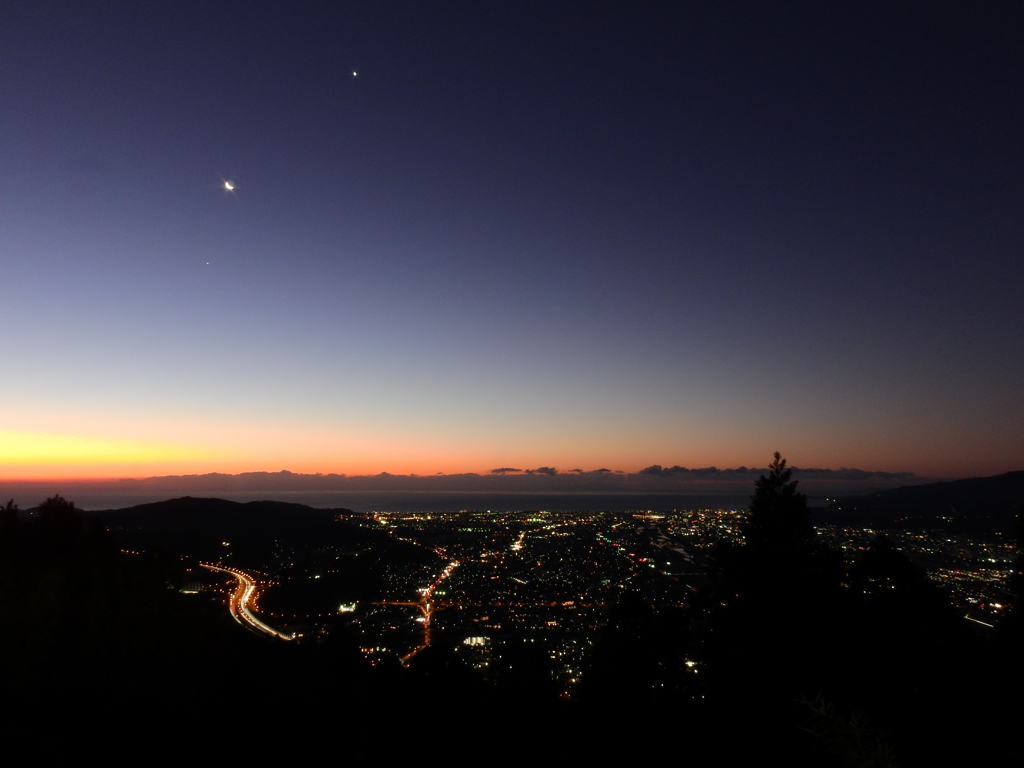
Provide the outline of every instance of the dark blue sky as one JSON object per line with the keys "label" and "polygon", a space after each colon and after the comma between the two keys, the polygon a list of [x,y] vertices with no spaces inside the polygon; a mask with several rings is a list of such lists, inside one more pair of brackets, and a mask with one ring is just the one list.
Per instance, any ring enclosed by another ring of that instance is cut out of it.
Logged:
{"label": "dark blue sky", "polygon": [[275,469],[334,472],[485,471],[494,466],[763,465],[776,449],[801,466],[850,466],[954,476],[1018,469],[1024,452],[1024,324],[1022,319],[1024,12],[1020,3],[765,3],[660,3],[541,3],[7,4],[0,18],[0,260],[4,289],[0,335],[9,369],[0,403],[0,469],[9,476]]}

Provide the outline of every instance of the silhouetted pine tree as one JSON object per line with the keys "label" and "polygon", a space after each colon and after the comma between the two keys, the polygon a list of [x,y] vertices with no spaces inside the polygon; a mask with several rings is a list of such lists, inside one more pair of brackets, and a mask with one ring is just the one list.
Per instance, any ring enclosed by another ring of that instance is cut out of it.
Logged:
{"label": "silhouetted pine tree", "polygon": [[768,476],[763,475],[755,482],[755,491],[743,529],[745,544],[752,547],[777,548],[790,553],[806,552],[813,544],[815,535],[814,528],[810,520],[806,496],[797,491],[798,481],[791,480],[792,469],[787,467],[787,461],[776,451]]}
{"label": "silhouetted pine tree", "polygon": [[18,506],[11,498],[4,507],[0,507],[0,532],[14,527],[18,524],[18,517],[19,511]]}
{"label": "silhouetted pine tree", "polygon": [[799,699],[810,699],[836,686],[841,676],[841,650],[848,628],[852,595],[843,586],[845,571],[842,558],[819,541],[810,520],[806,497],[799,492],[784,459],[777,452],[767,474],[758,480],[743,530],[743,542],[737,545],[721,544],[714,555],[712,581],[703,598],[708,616],[700,652],[707,664],[707,695],[752,724],[759,724],[766,732],[799,731],[796,720],[803,715],[794,704]]}

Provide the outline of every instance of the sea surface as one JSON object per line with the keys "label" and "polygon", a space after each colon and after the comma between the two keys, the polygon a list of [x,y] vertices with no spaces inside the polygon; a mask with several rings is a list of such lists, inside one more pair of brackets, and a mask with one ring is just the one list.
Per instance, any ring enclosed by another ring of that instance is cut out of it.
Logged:
{"label": "sea surface", "polygon": [[21,483],[10,486],[0,483],[0,502],[12,497],[24,510],[34,507],[47,497],[59,493],[86,511],[124,508],[188,495],[228,499],[240,502],[271,500],[302,504],[317,508],[342,508],[362,513],[377,511],[418,512],[543,510],[548,511],[597,511],[719,509],[744,508],[750,503],[750,495],[731,495],[579,493],[572,494],[520,493],[385,491],[376,492],[358,491],[207,491],[191,493],[162,490],[146,491],[84,485],[56,489],[50,484],[36,486]]}

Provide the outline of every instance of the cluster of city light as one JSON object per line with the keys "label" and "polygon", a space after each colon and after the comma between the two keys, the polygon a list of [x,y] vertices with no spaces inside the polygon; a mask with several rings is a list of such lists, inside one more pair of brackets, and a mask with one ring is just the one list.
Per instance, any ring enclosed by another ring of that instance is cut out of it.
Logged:
{"label": "cluster of city light", "polygon": [[985,618],[994,619],[1001,610],[1000,596],[1004,591],[1011,574],[1011,564],[1016,552],[1012,541],[995,533],[987,538],[954,534],[941,530],[906,531],[900,530],[879,531],[850,527],[824,525],[818,527],[819,535],[852,562],[872,545],[878,533],[882,533],[902,552],[922,565],[934,581],[948,589],[954,604],[968,614],[964,617],[984,626],[992,626]]}
{"label": "cluster of city light", "polygon": [[[682,512],[590,513],[379,513],[346,516],[346,522],[386,531],[390,536],[432,553],[439,561],[428,558],[413,566],[388,561],[380,564],[383,586],[379,599],[357,613],[355,602],[335,601],[329,614],[309,614],[310,619],[337,619],[341,613],[365,639],[360,644],[373,664],[388,656],[407,664],[439,637],[466,637],[458,646],[470,665],[485,676],[503,647],[502,632],[539,642],[557,664],[556,677],[570,694],[585,671],[587,655],[612,606],[626,590],[642,589],[655,610],[684,605],[690,600],[702,557],[716,541],[739,540],[743,512],[708,509]],[[1012,547],[1000,541],[974,541],[940,532],[887,532],[900,549],[913,556],[927,553],[930,575],[951,588],[970,622],[989,627],[1004,606],[996,600],[1008,576]],[[252,575],[219,564],[211,569],[231,574],[239,582],[229,601],[234,619],[251,628],[286,640],[295,637],[275,630],[254,616],[258,588]],[[872,542],[874,531],[820,528],[819,534],[851,560]],[[309,579],[343,570],[324,569],[322,560],[306,568]],[[277,564],[296,561],[285,547],[275,556]],[[685,668],[696,675],[698,663],[686,659]],[[353,552],[330,551],[332,560]]]}
{"label": "cluster of city light", "polygon": [[[664,577],[655,555],[664,547],[674,546],[682,552],[679,543],[664,534],[665,516],[594,513],[461,513],[421,514],[376,513],[361,519],[382,527],[398,539],[422,546],[443,557],[448,549],[463,566],[457,579],[446,580],[452,571],[414,587],[415,599],[397,597],[417,577],[414,572],[389,574],[387,580],[395,585],[396,597],[376,604],[381,607],[361,617],[358,626],[367,638],[380,638],[368,647],[404,646],[409,634],[399,629],[411,619],[424,639],[408,652],[392,651],[407,663],[426,647],[429,629],[452,634],[477,626],[477,630],[535,632],[546,638],[547,650],[559,663],[556,676],[569,690],[578,683],[592,640],[587,636],[603,627],[609,605],[616,603],[622,587],[645,571]],[[635,524],[638,519],[650,527],[657,526],[656,544],[645,543],[642,550],[625,545],[630,536],[639,531]],[[491,646],[460,645],[474,655],[469,664],[486,675]],[[387,606],[417,607],[420,616],[403,618],[384,612]],[[422,537],[431,542],[444,539],[444,549],[418,541]],[[606,554],[601,554],[602,545],[610,545]],[[469,637],[481,637],[470,630]]]}

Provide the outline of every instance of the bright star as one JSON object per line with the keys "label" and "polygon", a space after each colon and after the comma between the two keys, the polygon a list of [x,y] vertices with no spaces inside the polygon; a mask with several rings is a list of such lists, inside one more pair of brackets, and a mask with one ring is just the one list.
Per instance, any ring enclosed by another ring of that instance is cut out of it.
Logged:
{"label": "bright star", "polygon": [[234,185],[229,181],[224,181],[224,186],[225,190],[229,191],[233,191],[234,189]]}

